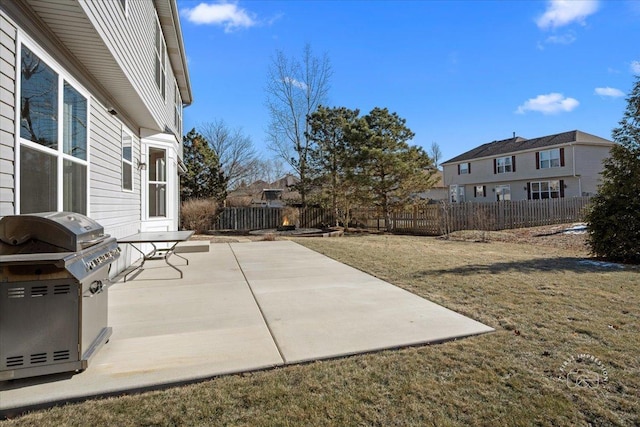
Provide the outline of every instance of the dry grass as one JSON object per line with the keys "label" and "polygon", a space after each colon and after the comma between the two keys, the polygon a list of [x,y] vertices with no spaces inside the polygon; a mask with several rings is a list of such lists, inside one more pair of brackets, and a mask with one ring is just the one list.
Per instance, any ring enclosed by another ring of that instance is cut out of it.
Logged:
{"label": "dry grass", "polygon": [[[637,352],[640,342],[640,295],[638,288],[640,270],[636,268],[604,268],[580,264],[585,249],[507,242],[478,243],[406,236],[362,235],[335,239],[311,238],[297,239],[301,243],[496,328],[496,333],[437,345],[389,351],[241,375],[228,376],[197,384],[138,395],[91,401],[38,412],[0,423],[2,427],[13,425],[53,426],[64,425],[112,425],[127,426],[150,425],[248,425],[252,426],[347,425],[481,426],[522,425],[640,425],[640,360]],[[584,352],[600,358],[609,378],[589,387],[571,387],[561,378],[563,362]]]}

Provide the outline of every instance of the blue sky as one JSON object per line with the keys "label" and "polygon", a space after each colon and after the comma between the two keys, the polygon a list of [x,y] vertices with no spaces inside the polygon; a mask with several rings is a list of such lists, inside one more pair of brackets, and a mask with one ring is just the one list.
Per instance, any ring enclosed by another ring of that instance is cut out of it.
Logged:
{"label": "blue sky", "polygon": [[264,105],[267,70],[275,50],[281,50],[288,56],[299,56],[308,42],[316,55],[328,54],[333,70],[328,105],[360,109],[363,114],[378,106],[397,112],[417,135],[411,143],[428,148],[435,140],[441,147],[444,161],[485,142],[512,137],[513,132],[527,139],[577,129],[609,139],[626,106],[625,98],[640,70],[640,0],[588,1],[226,1],[178,0],[194,99],[194,103],[184,110],[185,132],[199,124],[222,119],[232,128],[241,127],[263,157],[274,157],[266,147],[265,132],[270,118]]}

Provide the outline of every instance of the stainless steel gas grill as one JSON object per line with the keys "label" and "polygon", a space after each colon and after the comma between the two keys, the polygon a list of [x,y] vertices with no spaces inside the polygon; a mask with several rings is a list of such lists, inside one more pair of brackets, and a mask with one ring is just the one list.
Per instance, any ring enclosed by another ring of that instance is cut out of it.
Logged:
{"label": "stainless steel gas grill", "polygon": [[111,328],[107,326],[109,267],[120,255],[116,239],[104,234],[103,226],[83,215],[67,212],[49,212],[25,215],[6,216],[0,219],[0,381],[86,369],[90,358],[111,336]]}

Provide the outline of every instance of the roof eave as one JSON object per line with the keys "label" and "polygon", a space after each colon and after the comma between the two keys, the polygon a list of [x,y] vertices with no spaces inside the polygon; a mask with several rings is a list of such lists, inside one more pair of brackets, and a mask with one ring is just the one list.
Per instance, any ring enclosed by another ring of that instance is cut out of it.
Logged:
{"label": "roof eave", "polygon": [[163,32],[165,36],[171,65],[176,79],[182,100],[184,106],[188,106],[193,102],[193,98],[188,69],[188,64],[181,28],[178,8],[176,0],[155,0],[156,7]]}

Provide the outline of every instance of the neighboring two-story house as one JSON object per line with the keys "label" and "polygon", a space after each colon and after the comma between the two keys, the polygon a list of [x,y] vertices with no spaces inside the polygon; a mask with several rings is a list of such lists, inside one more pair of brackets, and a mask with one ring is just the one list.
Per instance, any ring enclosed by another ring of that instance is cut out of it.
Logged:
{"label": "neighboring two-story house", "polygon": [[443,163],[444,183],[449,189],[449,200],[453,202],[487,202],[501,200],[521,200],[572,197],[594,195],[597,191],[600,175],[603,168],[603,160],[609,156],[609,152],[614,142],[576,130],[553,135],[530,139],[515,136],[511,138],[484,144]]}
{"label": "neighboring two-story house", "polygon": [[[0,216],[50,211],[71,211],[84,214],[96,220],[113,236],[121,237],[141,231],[177,230],[179,221],[179,175],[184,169],[182,158],[182,107],[191,103],[192,97],[176,0],[2,0],[0,8]],[[116,270],[122,270],[132,259],[126,253],[118,263]]]}

